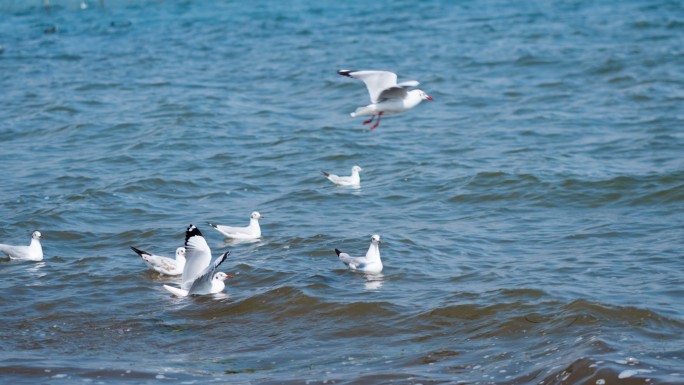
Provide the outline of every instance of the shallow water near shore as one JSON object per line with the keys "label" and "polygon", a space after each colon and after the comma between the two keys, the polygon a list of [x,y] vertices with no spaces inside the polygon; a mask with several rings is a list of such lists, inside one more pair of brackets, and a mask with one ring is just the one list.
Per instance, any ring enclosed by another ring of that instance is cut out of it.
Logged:
{"label": "shallow water near shore", "polygon": [[[0,163],[0,243],[28,244],[32,230],[42,231],[45,261],[34,263],[0,260],[0,377],[7,383],[18,383],[445,384],[684,384],[684,114],[684,7],[676,1],[548,2],[354,1],[339,2],[249,2],[118,1],[88,2],[50,1],[52,7],[0,0]],[[201,229],[214,253],[233,251],[221,269],[234,276],[220,295],[178,299],[161,287],[178,280],[149,271],[129,246],[171,257],[191,222]],[[369,99],[362,82],[336,75],[340,68],[393,70],[403,80],[416,79],[433,99],[400,116],[385,117],[373,132],[348,114]],[[362,256],[375,232],[382,236],[383,274],[368,276],[344,270],[333,249]],[[262,240],[230,244],[206,223],[246,226],[252,211],[262,212]],[[355,163],[363,167],[361,189],[334,187],[319,171],[348,175]]]}

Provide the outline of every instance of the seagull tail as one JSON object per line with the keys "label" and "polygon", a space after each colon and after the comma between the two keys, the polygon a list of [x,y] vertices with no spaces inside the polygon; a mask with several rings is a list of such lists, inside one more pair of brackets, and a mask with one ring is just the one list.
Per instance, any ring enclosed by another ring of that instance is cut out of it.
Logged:
{"label": "seagull tail", "polygon": [[178,288],[167,285],[163,285],[164,288],[171,293],[176,296],[180,297],[184,297],[188,296],[188,292],[189,291]]}
{"label": "seagull tail", "polygon": [[374,115],[377,113],[372,107],[371,109],[372,104],[371,106],[367,106],[359,107],[353,112],[349,116],[354,117],[366,115]]}

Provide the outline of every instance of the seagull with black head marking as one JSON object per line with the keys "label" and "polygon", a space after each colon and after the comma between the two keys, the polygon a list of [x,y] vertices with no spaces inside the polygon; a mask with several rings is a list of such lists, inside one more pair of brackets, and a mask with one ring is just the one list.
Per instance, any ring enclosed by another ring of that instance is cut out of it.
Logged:
{"label": "seagull with black head marking", "polygon": [[225,289],[225,280],[233,277],[223,272],[215,272],[230,254],[230,250],[224,253],[224,254],[217,258],[213,264],[205,269],[199,277],[195,279],[187,290],[167,285],[163,286],[166,290],[179,297],[184,297],[192,295],[202,295],[218,293]]}
{"label": "seagull with black head marking", "polygon": [[407,90],[408,88],[418,86],[420,83],[414,80],[397,83],[397,76],[394,72],[371,70],[337,70],[338,74],[352,78],[362,80],[365,84],[369,93],[371,104],[364,107],[360,107],[350,114],[352,117],[368,115],[372,115],[370,119],[363,122],[363,124],[371,124],[377,115],[377,121],[370,129],[374,129],[378,127],[382,116],[397,114],[410,110],[419,104],[424,100],[433,100],[433,98],[420,89]]}
{"label": "seagull with black head marking", "polygon": [[182,297],[190,295],[199,295],[217,293],[221,291],[225,288],[225,279],[231,277],[224,273],[216,271],[229,255],[230,251],[226,252],[219,257],[211,265],[211,251],[205,239],[199,229],[191,224],[186,231],[185,245],[186,253],[185,252],[186,261],[182,275],[182,283],[180,288],[164,285],[164,288],[173,294]]}
{"label": "seagull with black head marking", "polygon": [[6,255],[11,259],[16,260],[43,261],[43,253],[40,241],[43,237],[39,231],[33,231],[30,244],[27,246],[17,246],[5,244],[0,244],[0,252]]}

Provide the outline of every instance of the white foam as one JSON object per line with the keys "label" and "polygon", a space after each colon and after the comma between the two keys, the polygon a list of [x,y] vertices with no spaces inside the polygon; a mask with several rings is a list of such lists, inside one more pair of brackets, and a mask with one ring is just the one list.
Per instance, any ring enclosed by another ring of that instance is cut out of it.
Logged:
{"label": "white foam", "polygon": [[636,375],[640,373],[648,373],[652,372],[650,370],[642,369],[628,369],[630,370],[625,370],[621,372],[618,376],[619,379],[629,378]]}

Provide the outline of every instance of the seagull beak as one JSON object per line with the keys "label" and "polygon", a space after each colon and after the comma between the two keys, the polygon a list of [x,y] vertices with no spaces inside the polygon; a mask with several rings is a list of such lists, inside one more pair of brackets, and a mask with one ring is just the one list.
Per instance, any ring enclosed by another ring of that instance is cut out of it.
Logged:
{"label": "seagull beak", "polygon": [[226,278],[226,279],[230,279],[235,278],[231,275],[227,275]]}
{"label": "seagull beak", "polygon": [[261,214],[259,218],[261,219],[266,218],[262,215]]}
{"label": "seagull beak", "polygon": [[433,98],[431,96],[427,95],[426,94],[426,99],[430,101],[433,101]]}

